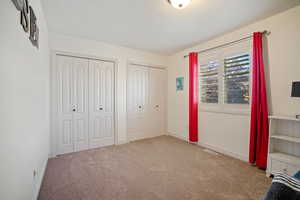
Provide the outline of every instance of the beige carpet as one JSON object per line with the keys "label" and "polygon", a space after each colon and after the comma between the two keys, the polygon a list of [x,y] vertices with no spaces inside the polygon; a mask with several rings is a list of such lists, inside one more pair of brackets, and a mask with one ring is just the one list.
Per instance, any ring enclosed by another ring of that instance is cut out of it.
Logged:
{"label": "beige carpet", "polygon": [[208,153],[198,146],[189,144],[185,142],[172,137],[164,136],[155,138],[143,140],[123,145],[102,148],[76,153],[65,155],[54,159],[50,159],[48,165],[40,193],[39,200],[260,200],[263,196],[271,181],[270,179],[266,177],[264,172],[241,161],[225,156]]}

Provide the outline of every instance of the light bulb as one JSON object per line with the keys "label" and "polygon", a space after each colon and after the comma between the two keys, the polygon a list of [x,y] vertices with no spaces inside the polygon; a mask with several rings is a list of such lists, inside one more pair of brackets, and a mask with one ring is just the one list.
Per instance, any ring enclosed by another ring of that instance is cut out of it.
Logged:
{"label": "light bulb", "polygon": [[175,8],[179,9],[183,9],[184,8],[190,4],[191,0],[168,0],[171,5]]}

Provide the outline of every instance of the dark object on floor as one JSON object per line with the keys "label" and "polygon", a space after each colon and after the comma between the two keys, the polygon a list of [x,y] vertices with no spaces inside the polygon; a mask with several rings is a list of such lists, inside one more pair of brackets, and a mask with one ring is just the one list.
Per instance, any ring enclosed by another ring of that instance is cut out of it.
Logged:
{"label": "dark object on floor", "polygon": [[274,177],[272,183],[271,187],[270,187],[264,200],[300,200],[300,180],[299,180],[288,175],[283,173],[276,173]]}

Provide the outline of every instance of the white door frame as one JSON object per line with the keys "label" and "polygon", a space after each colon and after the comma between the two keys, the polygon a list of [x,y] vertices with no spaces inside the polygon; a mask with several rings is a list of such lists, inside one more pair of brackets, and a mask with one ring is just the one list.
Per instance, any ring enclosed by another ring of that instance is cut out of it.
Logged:
{"label": "white door frame", "polygon": [[[167,67],[163,65],[152,64],[140,62],[132,60],[128,60],[127,62],[126,71],[126,134],[127,142],[131,142],[129,140],[129,135],[127,126],[128,124],[128,89],[128,73],[130,65],[134,65],[144,67],[152,68],[157,69],[161,69],[166,71],[166,79],[168,75],[167,71]],[[168,111],[167,100],[167,95],[165,98],[165,126],[167,130],[167,116]],[[166,129],[166,134],[168,134],[168,133]],[[168,89],[166,86],[166,90]]]}
{"label": "white door frame", "polygon": [[50,67],[50,142],[50,153],[49,157],[55,157],[59,154],[58,153],[57,129],[55,121],[57,117],[57,114],[55,109],[56,93],[55,89],[56,87],[56,82],[54,81],[56,70],[55,72],[56,66],[56,57],[57,55],[87,59],[104,61],[113,62],[114,64],[114,134],[114,145],[118,144],[118,124],[117,119],[118,113],[117,100],[118,96],[117,93],[118,89],[117,85],[118,75],[118,67],[119,63],[118,59],[95,56],[75,53],[71,52],[66,52],[62,51],[52,50],[51,52]]}

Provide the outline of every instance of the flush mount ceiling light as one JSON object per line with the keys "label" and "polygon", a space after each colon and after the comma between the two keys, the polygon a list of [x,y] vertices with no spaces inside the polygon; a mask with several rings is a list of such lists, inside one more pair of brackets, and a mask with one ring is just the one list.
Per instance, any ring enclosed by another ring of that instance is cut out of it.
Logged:
{"label": "flush mount ceiling light", "polygon": [[174,8],[178,9],[182,9],[189,5],[191,1],[192,0],[167,0]]}

